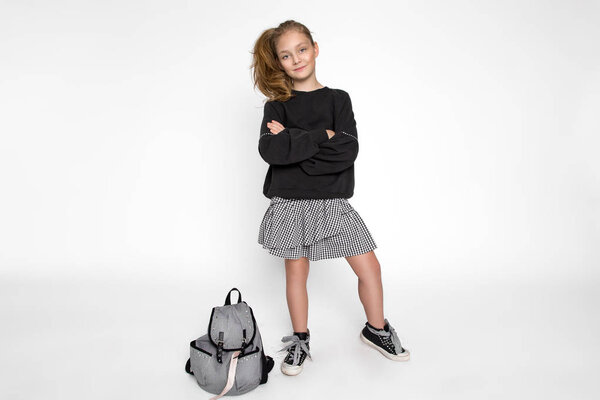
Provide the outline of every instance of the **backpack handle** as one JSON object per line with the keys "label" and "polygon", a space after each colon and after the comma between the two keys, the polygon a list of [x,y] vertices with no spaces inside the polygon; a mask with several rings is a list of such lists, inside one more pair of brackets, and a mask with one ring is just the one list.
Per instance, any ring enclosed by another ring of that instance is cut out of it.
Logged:
{"label": "backpack handle", "polygon": [[241,292],[236,288],[234,288],[230,290],[226,298],[225,305],[231,305],[231,293],[235,290],[237,291],[239,295],[238,302],[237,302],[238,304],[242,302],[242,297]]}

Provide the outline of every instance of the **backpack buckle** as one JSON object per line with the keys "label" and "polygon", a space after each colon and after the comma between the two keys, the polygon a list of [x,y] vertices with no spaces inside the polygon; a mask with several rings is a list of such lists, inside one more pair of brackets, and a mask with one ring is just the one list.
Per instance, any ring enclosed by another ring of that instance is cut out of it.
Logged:
{"label": "backpack buckle", "polygon": [[222,363],[222,357],[224,341],[223,340],[224,332],[219,332],[219,338],[217,342],[217,359],[218,363]]}
{"label": "backpack buckle", "polygon": [[243,356],[246,349],[246,345],[245,338],[242,339],[242,344],[239,356],[237,357],[239,357]]}

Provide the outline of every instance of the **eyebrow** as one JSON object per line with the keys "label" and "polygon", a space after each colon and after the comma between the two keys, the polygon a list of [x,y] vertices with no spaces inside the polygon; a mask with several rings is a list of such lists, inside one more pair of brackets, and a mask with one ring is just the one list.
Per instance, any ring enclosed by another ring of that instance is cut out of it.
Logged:
{"label": "eyebrow", "polygon": [[[306,45],[309,43],[305,41],[300,43],[295,47],[303,46],[301,45]],[[280,54],[285,52],[289,52],[287,50],[283,50],[278,53]]]}

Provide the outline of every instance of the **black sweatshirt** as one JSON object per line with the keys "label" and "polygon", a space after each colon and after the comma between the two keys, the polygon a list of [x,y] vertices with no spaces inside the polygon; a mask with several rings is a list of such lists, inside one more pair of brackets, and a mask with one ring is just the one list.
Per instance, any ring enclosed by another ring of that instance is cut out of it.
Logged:
{"label": "black sweatshirt", "polygon": [[[263,188],[263,194],[269,198],[276,196],[284,198],[349,198],[353,196],[354,186],[354,162],[358,154],[358,136],[350,97],[345,90],[325,87],[310,91],[291,91],[295,96],[284,102],[276,101],[268,101],[264,107],[264,115],[260,130],[258,150],[261,156],[269,165]],[[286,128],[277,134],[273,134],[267,126],[273,119],[279,122]],[[326,129],[334,130],[335,135],[329,140]]]}

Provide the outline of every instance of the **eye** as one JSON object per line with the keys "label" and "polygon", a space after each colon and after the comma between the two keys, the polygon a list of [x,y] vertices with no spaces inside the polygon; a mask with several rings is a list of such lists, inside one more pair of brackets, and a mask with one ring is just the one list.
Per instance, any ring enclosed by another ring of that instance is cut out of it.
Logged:
{"label": "eye", "polygon": [[301,51],[306,50],[306,48],[302,48]]}
{"label": "eye", "polygon": [[288,56],[286,55],[281,58],[284,59]]}

